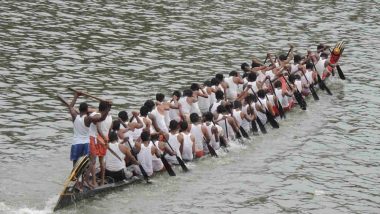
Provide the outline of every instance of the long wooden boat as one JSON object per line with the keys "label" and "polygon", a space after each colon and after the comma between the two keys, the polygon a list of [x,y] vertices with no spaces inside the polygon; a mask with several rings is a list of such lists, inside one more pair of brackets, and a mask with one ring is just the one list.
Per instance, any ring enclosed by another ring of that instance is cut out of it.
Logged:
{"label": "long wooden boat", "polygon": [[[75,187],[77,180],[83,178],[84,174],[89,167],[90,162],[88,156],[84,156],[79,159],[68,177],[65,182],[64,187],[54,208],[54,212],[65,207],[72,205],[81,200],[92,197],[98,194],[103,193],[117,189],[123,188],[133,184],[140,183],[144,182],[144,178],[135,176],[130,179],[117,182],[113,182],[112,179],[107,179],[106,184],[97,187],[93,189],[85,188],[81,192]],[[337,63],[341,54],[343,53],[344,47],[344,42],[340,42],[335,45],[334,49],[333,63]]]}

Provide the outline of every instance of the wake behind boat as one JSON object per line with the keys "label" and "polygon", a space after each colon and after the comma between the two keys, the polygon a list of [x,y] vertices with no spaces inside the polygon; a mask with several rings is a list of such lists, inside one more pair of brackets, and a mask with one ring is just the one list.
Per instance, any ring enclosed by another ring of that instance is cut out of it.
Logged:
{"label": "wake behind boat", "polygon": [[[141,109],[139,114],[134,112],[132,118],[126,117],[123,111],[118,115],[120,119],[113,121],[111,129],[109,121],[105,126],[107,128],[103,132],[101,124],[109,118],[107,106],[110,102],[98,98],[90,94],[72,89],[75,93],[74,101],[78,96],[83,95],[97,99],[105,106],[103,110],[99,107],[100,113],[97,118],[86,118],[90,113],[83,113],[83,124],[89,123],[94,124],[93,129],[98,133],[95,137],[98,146],[105,144],[104,152],[105,166],[101,165],[99,171],[95,173],[94,158],[102,156],[97,153],[83,156],[77,159],[72,159],[75,163],[72,171],[66,181],[54,210],[55,211],[95,195],[145,181],[149,182],[149,178],[156,173],[168,172],[170,176],[176,176],[172,165],[180,165],[183,171],[188,171],[185,161],[191,161],[206,154],[214,157],[218,156],[216,151],[221,148],[226,149],[230,141],[243,138],[253,138],[247,133],[267,133],[266,124],[270,124],[274,128],[279,128],[278,118],[285,118],[285,112],[291,110],[295,104],[306,110],[307,104],[304,98],[310,95],[316,100],[320,99],[316,93],[320,89],[332,94],[325,82],[333,73],[340,57],[344,50],[344,42],[339,42],[333,49],[330,57],[326,57],[326,51],[328,47],[319,45],[316,54],[308,53],[307,57],[293,56],[292,47],[287,54],[272,59],[269,53],[263,65],[254,59],[251,68],[246,64],[241,65],[244,72],[243,79],[237,72],[231,72],[230,77],[225,78],[220,73],[208,83],[206,80],[204,89],[195,84],[183,92],[183,96],[174,91],[171,102],[164,102],[164,95],[157,93],[156,104],[147,101]],[[68,106],[73,117],[74,128],[78,114],[72,113],[75,102],[68,103],[60,96],[61,100]],[[345,79],[343,73],[339,67],[338,71],[340,79]],[[115,170],[106,167],[123,164]],[[264,66],[267,60],[271,62],[271,66]],[[100,185],[91,186],[91,181]],[[129,173],[125,168],[126,164],[130,169]],[[79,131],[74,129],[74,135]],[[202,112],[203,118],[199,118]],[[167,115],[171,120],[167,121]]]}

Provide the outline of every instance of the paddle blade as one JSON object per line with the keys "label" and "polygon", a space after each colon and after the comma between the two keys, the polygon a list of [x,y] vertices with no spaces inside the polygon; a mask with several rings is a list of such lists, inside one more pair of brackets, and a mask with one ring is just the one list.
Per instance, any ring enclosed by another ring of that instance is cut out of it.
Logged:
{"label": "paddle blade", "polygon": [[248,134],[241,125],[239,128],[241,133],[242,133],[243,137],[248,138],[249,140],[249,135]]}
{"label": "paddle blade", "polygon": [[176,156],[177,160],[181,167],[184,172],[188,172],[189,170],[182,159],[177,155]]}
{"label": "paddle blade", "polygon": [[325,90],[325,86],[324,83],[321,78],[319,74],[317,74],[318,84],[320,89]]}
{"label": "paddle blade", "polygon": [[314,99],[315,100],[319,100],[319,97],[316,92],[313,85],[310,85],[310,90]]}
{"label": "paddle blade", "polygon": [[344,75],[342,69],[341,71],[340,65],[337,65],[336,67],[340,78],[343,80],[345,80],[346,79]]}
{"label": "paddle blade", "polygon": [[275,119],[273,115],[268,111],[266,111],[266,114],[268,121],[273,128],[279,128],[279,124],[278,123]]}
{"label": "paddle blade", "polygon": [[147,183],[149,182],[149,177],[146,172],[144,168],[143,168],[141,164],[139,164],[139,168],[143,176]]}
{"label": "paddle blade", "polygon": [[328,94],[331,95],[332,95],[332,94],[329,88],[325,85],[324,81],[322,81],[323,86]]}
{"label": "paddle blade", "polygon": [[282,105],[278,100],[278,106],[279,114],[281,118],[286,118],[284,109],[283,109]]}
{"label": "paddle blade", "polygon": [[224,137],[222,136],[219,137],[220,145],[220,146],[225,147],[227,147],[227,143]]}
{"label": "paddle blade", "polygon": [[208,143],[207,142],[207,146],[211,156],[215,157],[219,157],[218,156],[216,152],[212,146]]}
{"label": "paddle blade", "polygon": [[258,117],[257,118],[256,120],[259,126],[260,130],[264,135],[265,133],[266,135],[267,131],[264,125]]}
{"label": "paddle blade", "polygon": [[160,157],[163,164],[166,170],[170,176],[176,176],[176,175],[171,166],[168,162],[163,155]]}
{"label": "paddle blade", "polygon": [[297,90],[294,94],[295,97],[297,102],[300,106],[302,110],[306,110],[306,105],[305,105],[306,103],[303,98],[301,93]]}
{"label": "paddle blade", "polygon": [[252,130],[255,134],[256,133],[258,132],[258,128],[254,119],[253,121],[251,121]]}

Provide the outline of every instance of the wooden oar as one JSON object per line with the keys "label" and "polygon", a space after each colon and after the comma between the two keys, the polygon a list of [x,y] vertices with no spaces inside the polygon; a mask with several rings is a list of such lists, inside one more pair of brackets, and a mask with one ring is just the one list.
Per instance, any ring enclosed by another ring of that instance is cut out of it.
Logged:
{"label": "wooden oar", "polygon": [[[144,168],[143,168],[141,164],[139,164],[139,168],[143,176],[147,183],[151,182],[149,181],[149,177],[146,172]],[[129,145],[131,149],[130,151],[137,161],[138,161],[137,155],[136,154],[128,139],[126,139],[126,140]]]}
{"label": "wooden oar", "polygon": [[[179,164],[180,165],[184,172],[188,172],[189,170],[184,162],[178,155],[179,154],[176,154],[176,158]],[[175,152],[171,145],[170,144],[167,140],[164,134],[163,137],[165,141],[169,146],[172,151]]]}
{"label": "wooden oar", "polygon": [[82,91],[69,87],[68,89],[75,92],[82,94],[88,97],[90,97],[99,101],[102,101],[112,103],[112,101],[110,100],[105,100],[97,97],[86,92]]}
{"label": "wooden oar", "polygon": [[286,118],[284,109],[283,109],[282,105],[275,92],[275,89],[270,78],[269,77],[269,81],[273,91],[273,95],[276,97],[278,106],[279,114],[281,118]]}
{"label": "wooden oar", "polygon": [[209,141],[207,141],[204,137],[203,139],[205,143],[206,144],[211,156],[215,157],[219,157],[218,156],[216,152],[212,146],[211,146]]}
{"label": "wooden oar", "polygon": [[[263,107],[268,120],[268,121],[273,128],[279,128],[279,124],[278,123],[274,118],[274,117],[269,111],[266,106],[263,106],[262,102],[261,102],[259,97],[257,95],[252,88],[251,89],[253,93],[257,98],[257,99],[262,107]],[[260,120],[259,127],[261,122]]]}
{"label": "wooden oar", "polygon": [[[299,91],[297,87],[296,86],[296,91],[294,93],[295,99],[296,97],[297,102],[300,106],[302,110],[306,110],[306,103],[303,98],[302,95]],[[289,83],[284,76],[283,77],[289,88],[291,88],[290,84]]]}
{"label": "wooden oar", "polygon": [[[336,64],[337,72],[338,70],[338,74],[340,78],[340,79],[345,80],[346,79],[344,74],[340,67],[339,63],[337,66]],[[331,48],[330,50],[329,48],[330,54],[332,54]]]}
{"label": "wooden oar", "polygon": [[306,74],[301,71],[301,72],[305,78],[308,84],[309,84],[309,88],[311,92],[314,99],[315,100],[319,100],[319,98],[314,88],[313,84],[310,84],[310,83],[307,77],[306,78]]}
{"label": "wooden oar", "polygon": [[323,90],[327,90],[326,91],[329,95],[333,95],[332,94],[330,90],[326,85],[320,76],[317,69],[316,68],[315,64],[312,59],[311,61],[315,70],[317,74],[318,82],[319,87]]}
{"label": "wooden oar", "polygon": [[[267,131],[264,125],[261,121],[259,117],[257,116],[256,115],[256,120],[252,120],[251,123],[251,127],[252,125],[253,132],[258,132],[258,128],[257,128],[256,123],[256,121],[259,126],[260,130],[263,134],[267,134]],[[249,105],[249,107],[253,112],[254,110],[252,109],[251,102]]]}
{"label": "wooden oar", "polygon": [[62,95],[58,94],[57,95],[57,96],[61,102],[67,106],[71,106],[70,105],[67,101],[67,100],[64,99]]}
{"label": "wooden oar", "polygon": [[[170,176],[176,176],[176,175],[170,164],[168,162],[164,156],[164,154],[162,154],[161,153],[160,158],[166,170]],[[153,145],[158,149],[159,149],[155,144],[152,140]]]}

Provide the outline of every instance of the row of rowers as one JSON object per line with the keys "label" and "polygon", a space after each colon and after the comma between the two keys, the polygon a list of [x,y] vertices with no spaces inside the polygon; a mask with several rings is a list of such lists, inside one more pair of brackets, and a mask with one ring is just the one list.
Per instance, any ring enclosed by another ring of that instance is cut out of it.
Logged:
{"label": "row of rowers", "polygon": [[[170,164],[178,164],[175,154],[187,162],[196,157],[201,157],[209,152],[208,145],[217,150],[222,146],[227,146],[229,141],[235,138],[240,138],[243,131],[248,132],[252,131],[252,125],[258,117],[264,126],[267,122],[267,110],[273,115],[278,115],[277,103],[280,102],[285,110],[290,110],[295,102],[293,92],[298,89],[305,95],[310,94],[309,85],[316,83],[316,74],[310,59],[318,63],[323,56],[309,55],[303,58],[290,52],[287,57],[282,54],[275,62],[269,53],[268,58],[271,62],[271,66],[265,66],[253,60],[252,67],[245,63],[241,67],[244,72],[243,77],[236,71],[231,71],[228,78],[219,73],[201,86],[195,83],[182,92],[175,91],[169,101],[165,101],[165,96],[160,93],[156,94],[156,100],[147,100],[138,112],[133,111],[131,118],[126,111],[119,112],[117,120],[113,120],[109,112],[111,105],[107,102],[100,102],[98,113],[89,114],[87,104],[81,103],[78,112],[73,108],[80,92],[75,93],[74,99],[69,106],[74,125],[74,139],[71,151],[71,160],[75,163],[80,156],[89,154],[91,159],[90,174],[95,175],[96,158],[99,157],[101,173],[101,184],[103,184],[105,175],[112,177],[116,180],[121,180],[131,173],[125,173],[124,168],[131,165],[130,170],[140,175],[139,168],[132,164],[140,163],[148,174],[152,175],[154,171],[164,170],[160,157],[163,153]],[[98,185],[94,175],[89,185],[94,186]],[[137,155],[137,161],[131,153],[131,147]]]}

